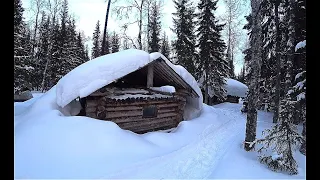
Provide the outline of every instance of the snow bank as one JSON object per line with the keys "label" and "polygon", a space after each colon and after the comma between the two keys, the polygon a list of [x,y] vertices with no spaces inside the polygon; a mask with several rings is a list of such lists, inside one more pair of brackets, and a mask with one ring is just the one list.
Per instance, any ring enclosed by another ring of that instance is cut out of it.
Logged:
{"label": "snow bank", "polygon": [[37,178],[44,179],[78,179],[82,178],[89,179],[96,179],[104,177],[112,172],[120,171],[130,164],[156,157],[172,152],[186,145],[192,141],[196,140],[198,136],[205,127],[213,123],[217,125],[222,125],[218,122],[214,121],[215,117],[214,113],[210,112],[210,107],[206,106],[203,114],[198,118],[188,121],[181,122],[178,127],[172,133],[160,132],[154,132],[141,135],[136,134],[130,131],[120,129],[115,123],[108,121],[99,121],[88,117],[74,116],[70,116],[72,113],[71,103],[62,108],[56,104],[56,87],[53,88],[41,96],[27,102],[15,104],[15,108],[25,105],[26,111],[15,116],[14,164],[15,178],[33,179]]}
{"label": "snow bank", "polygon": [[226,78],[226,87],[225,87],[227,91],[227,95],[241,97],[245,97],[247,96],[248,88],[246,85],[236,80],[230,78]]}
{"label": "snow bank", "polygon": [[151,60],[155,60],[161,57],[163,59],[164,59],[167,64],[178,74],[193,88],[200,97],[198,98],[187,97],[187,102],[185,108],[184,114],[184,118],[185,120],[192,119],[199,116],[201,112],[203,104],[203,99],[201,90],[199,87],[197,82],[193,76],[183,67],[179,65],[175,65],[170,62],[167,58],[160,53],[159,52],[155,52],[150,54],[150,58]]}
{"label": "snow bank", "polygon": [[295,52],[299,49],[304,48],[306,45],[306,40],[299,42],[295,47]]}
{"label": "snow bank", "polygon": [[57,84],[57,104],[62,107],[66,106],[68,104],[73,100],[79,97],[85,97],[91,94],[96,90],[101,88],[126,75],[137,70],[142,67],[151,62],[148,53],[144,51],[133,49],[130,49],[119,52],[105,55],[89,61],[75,68],[62,78],[61,78]]}
{"label": "snow bank", "polygon": [[[198,179],[202,178],[221,179],[234,179],[238,178],[253,179],[269,178],[276,179],[282,178],[305,179],[305,156],[301,155],[297,160],[299,167],[299,176],[290,176],[280,173],[275,173],[269,170],[258,162],[256,155],[251,152],[245,152],[240,145],[244,138],[246,116],[239,111],[241,104],[224,103],[213,107],[204,104],[202,113],[198,118],[182,122],[171,133],[159,132],[152,132],[140,135],[121,129],[113,122],[95,120],[88,117],[66,116],[72,112],[63,112],[56,102],[56,87],[53,88],[41,96],[22,103],[15,103],[15,109],[23,105],[27,110],[15,116],[15,121],[19,122],[14,128],[14,179],[122,179],[162,179],[166,178],[175,179]],[[258,111],[258,133],[272,124],[272,114]],[[264,118],[268,119],[267,123]]]}

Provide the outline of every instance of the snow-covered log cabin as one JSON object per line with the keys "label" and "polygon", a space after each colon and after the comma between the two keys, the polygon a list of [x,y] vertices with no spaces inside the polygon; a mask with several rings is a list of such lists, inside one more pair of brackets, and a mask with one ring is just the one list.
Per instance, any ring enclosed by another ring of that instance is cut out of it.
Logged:
{"label": "snow-covered log cabin", "polygon": [[[224,102],[238,103],[239,102],[239,98],[243,98],[247,97],[248,89],[248,87],[244,84],[234,79],[229,78],[225,78],[226,82],[225,86],[227,97],[227,98]],[[208,90],[208,97],[209,95],[208,102],[209,100],[208,105],[213,105],[221,103],[223,103],[222,101],[218,101],[216,96],[215,95],[213,88],[209,87]],[[201,87],[202,85],[203,77],[202,79],[201,77],[199,84]],[[202,92],[204,95],[204,91],[202,88]]]}
{"label": "snow-covered log cabin", "polygon": [[[100,80],[95,83],[87,81],[87,87],[83,86],[82,93],[80,89],[77,96],[82,104],[82,115],[96,119],[111,121],[117,124],[120,128],[132,131],[138,133],[142,133],[159,130],[164,130],[174,128],[183,120],[191,119],[199,115],[203,104],[199,105],[202,98],[201,92],[195,80],[184,68],[172,64],[162,55],[158,53],[149,54],[143,51],[133,49],[100,57],[90,61],[95,61],[97,65],[94,65],[97,71],[102,71],[98,77],[93,74],[88,74],[88,76],[94,76]],[[57,83],[57,95],[58,103],[62,106],[68,102],[64,99],[72,99],[68,97],[63,98],[63,90],[68,91],[75,88],[68,88],[67,77],[71,81],[78,75],[71,79],[72,71]],[[93,78],[83,76],[83,78]],[[144,57],[148,54],[148,58]],[[100,63],[97,62],[100,58]],[[106,64],[101,63],[105,61]],[[98,64],[101,64],[100,68]]]}

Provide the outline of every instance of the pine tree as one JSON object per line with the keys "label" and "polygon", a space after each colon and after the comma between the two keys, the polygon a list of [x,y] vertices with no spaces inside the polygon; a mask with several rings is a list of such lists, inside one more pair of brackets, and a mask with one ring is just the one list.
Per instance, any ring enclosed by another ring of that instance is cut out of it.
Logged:
{"label": "pine tree", "polygon": [[173,32],[176,34],[177,38],[172,44],[176,57],[176,63],[181,65],[186,68],[186,70],[192,74],[193,76],[198,77],[196,73],[196,62],[197,58],[196,48],[195,25],[195,8],[190,0],[175,0],[174,2],[176,9],[176,13],[173,13],[174,16],[173,21],[174,25]]}
{"label": "pine tree", "polygon": [[213,13],[216,9],[217,0],[200,0],[198,7],[199,11],[200,11],[198,19],[199,19],[199,26],[197,36],[199,37],[199,41],[198,46],[200,51],[199,52],[198,70],[202,77],[204,77],[205,95],[205,103],[207,103],[208,97],[208,93],[207,91],[208,87],[212,87],[218,99],[218,101],[222,101],[226,99],[225,78],[229,71],[228,66],[228,62],[224,58],[224,53],[226,46],[221,36],[221,32],[223,29],[224,24],[219,24],[215,17]]}
{"label": "pine tree", "polygon": [[47,62],[49,58],[50,44],[50,19],[44,12],[42,15],[38,30],[39,34],[39,38],[38,42],[36,46],[37,48],[36,55],[35,60],[36,58],[36,70],[34,75],[35,75],[34,84],[37,88],[37,90],[41,90],[43,89],[42,82],[44,78],[44,74],[46,74],[46,70]]}
{"label": "pine tree", "polygon": [[77,50],[77,57],[78,57],[80,61],[79,60],[80,64],[79,65],[89,60],[87,59],[84,45],[82,41],[81,33],[79,31],[77,38],[77,47],[76,52]]}
{"label": "pine tree", "polygon": [[161,29],[160,14],[160,8],[156,1],[154,1],[151,6],[151,14],[148,26],[149,26],[149,31],[151,36],[148,38],[150,38],[148,41],[149,52],[159,52],[160,50],[160,33]]}
{"label": "pine tree", "polygon": [[118,34],[115,33],[117,32],[113,32],[113,34],[111,40],[111,49],[112,51],[110,52],[114,53],[119,51],[120,44],[120,40]]}
{"label": "pine tree", "polygon": [[20,92],[24,87],[32,88],[31,80],[34,69],[32,62],[32,59],[30,55],[31,53],[31,34],[30,30],[28,30],[23,20],[23,12],[24,10],[22,6],[21,0],[14,0],[14,92]]}
{"label": "pine tree", "polygon": [[100,46],[101,48],[100,43],[100,23],[98,19],[98,22],[97,22],[95,30],[93,34],[93,44],[91,58],[93,59],[100,56]]}
{"label": "pine tree", "polygon": [[163,54],[166,58],[170,59],[170,47],[168,39],[168,37],[165,32],[163,34],[161,46],[161,51],[160,49],[161,54]]}
{"label": "pine tree", "polygon": [[[103,54],[101,54],[102,52],[100,53],[101,55],[110,54],[108,53],[112,52],[112,43],[111,45],[112,36],[110,40],[110,35],[107,31],[106,33],[105,40],[105,44],[104,48],[106,49],[103,50]],[[100,43],[101,42],[103,41],[103,36],[100,37],[101,39]],[[101,45],[101,50],[102,48],[102,43]]]}

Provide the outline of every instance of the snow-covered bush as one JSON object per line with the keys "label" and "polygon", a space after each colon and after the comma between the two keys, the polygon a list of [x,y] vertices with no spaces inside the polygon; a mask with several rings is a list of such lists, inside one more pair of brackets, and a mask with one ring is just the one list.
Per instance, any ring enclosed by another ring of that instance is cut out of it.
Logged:
{"label": "snow-covered bush", "polygon": [[[259,140],[255,141],[263,146],[257,151],[261,154],[259,157],[260,162],[267,165],[271,170],[276,171],[284,171],[290,174],[298,174],[298,169],[297,171],[298,166],[293,156],[293,151],[297,150],[298,145],[302,144],[305,140],[303,136],[298,132],[297,127],[292,121],[295,108],[297,101],[292,101],[288,94],[285,99],[281,101],[279,113],[279,120],[277,124],[271,129],[267,129],[262,133],[266,136],[262,139],[257,139]],[[270,150],[280,156],[277,158],[275,158],[269,154],[267,154]],[[263,152],[268,152],[264,154]]]}

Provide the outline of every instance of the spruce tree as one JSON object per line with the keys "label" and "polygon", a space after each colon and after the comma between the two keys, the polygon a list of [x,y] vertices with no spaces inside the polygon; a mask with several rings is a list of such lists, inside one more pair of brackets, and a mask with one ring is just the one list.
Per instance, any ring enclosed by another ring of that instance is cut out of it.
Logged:
{"label": "spruce tree", "polygon": [[174,25],[173,32],[177,35],[177,39],[173,41],[172,45],[175,52],[176,63],[182,65],[189,72],[194,76],[198,78],[196,71],[196,61],[198,57],[196,50],[196,46],[195,25],[195,21],[194,19],[196,15],[195,12],[195,8],[190,0],[174,0],[175,7],[177,12],[172,14],[174,15],[173,22],[173,27]]}
{"label": "spruce tree", "polygon": [[120,44],[120,40],[118,34],[115,33],[117,32],[113,32],[113,34],[111,40],[111,52],[114,53],[119,51]]}
{"label": "spruce tree", "polygon": [[208,93],[207,91],[208,87],[213,87],[214,92],[218,99],[218,101],[222,101],[226,99],[225,78],[229,71],[228,66],[229,66],[224,56],[224,52],[226,48],[226,46],[221,36],[221,32],[223,29],[224,24],[218,24],[218,21],[213,13],[216,9],[217,0],[200,0],[198,7],[199,11],[200,11],[198,19],[199,19],[199,26],[197,34],[199,38],[199,44],[198,42],[199,52],[198,70],[202,77],[204,77],[205,95],[205,99],[207,100]]}
{"label": "spruce tree", "polygon": [[164,31],[162,38],[161,49],[160,51],[162,55],[163,54],[166,58],[170,59],[170,47],[168,37]]}
{"label": "spruce tree", "polygon": [[161,29],[160,14],[160,8],[156,1],[154,1],[151,6],[151,11],[150,18],[148,26],[149,26],[149,31],[150,35],[148,43],[149,51],[150,52],[159,52],[160,50],[160,33]]}
{"label": "spruce tree", "polygon": [[[111,51],[112,53],[112,43],[111,45],[112,36],[110,40],[110,36],[108,32],[106,32],[105,40],[105,44],[104,48],[105,48],[100,54],[102,55],[109,54]],[[101,39],[100,43],[101,42],[103,41],[103,36],[100,37]],[[101,44],[101,50],[102,48],[102,42]],[[101,54],[102,53],[103,51],[103,54]]]}
{"label": "spruce tree", "polygon": [[100,24],[99,19],[96,25],[96,27],[94,31],[92,41],[93,39],[93,45],[92,50],[91,59],[93,59],[100,56],[100,46],[101,48],[100,43]]}
{"label": "spruce tree", "polygon": [[18,93],[24,88],[32,88],[32,84],[31,83],[34,70],[31,54],[31,35],[30,31],[26,26],[23,20],[23,12],[24,10],[22,6],[21,0],[14,0],[14,93],[19,92]]}

